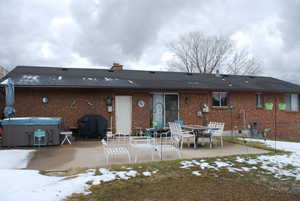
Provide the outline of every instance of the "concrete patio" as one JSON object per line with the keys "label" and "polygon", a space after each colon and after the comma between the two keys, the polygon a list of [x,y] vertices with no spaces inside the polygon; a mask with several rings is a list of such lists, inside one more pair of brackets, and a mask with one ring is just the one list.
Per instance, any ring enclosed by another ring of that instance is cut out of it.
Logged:
{"label": "concrete patio", "polygon": [[[63,170],[71,168],[89,167],[102,166],[106,165],[105,157],[102,145],[97,141],[77,141],[69,145],[46,147],[37,148],[27,168],[27,169],[48,170]],[[224,148],[219,147],[215,147],[211,149],[207,146],[201,147],[195,149],[191,148],[184,148],[181,153],[183,159],[196,158],[226,156],[240,154],[256,154],[267,153],[267,151],[265,150],[254,148],[237,144],[225,143]],[[151,151],[131,150],[132,162],[135,154],[138,154],[138,162],[143,162],[152,161],[151,156]],[[121,156],[110,161],[111,164],[117,164],[128,163],[128,158],[124,156]],[[178,155],[175,153],[163,153],[163,160],[171,160],[178,159]],[[154,152],[154,161],[160,161],[160,155],[156,152]]]}

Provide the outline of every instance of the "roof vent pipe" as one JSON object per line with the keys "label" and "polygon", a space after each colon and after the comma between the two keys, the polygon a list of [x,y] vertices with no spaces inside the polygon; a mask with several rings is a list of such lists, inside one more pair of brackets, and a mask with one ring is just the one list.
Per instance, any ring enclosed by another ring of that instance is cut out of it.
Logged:
{"label": "roof vent pipe", "polygon": [[216,70],[216,72],[215,76],[218,77],[222,77],[219,71],[220,70]]}

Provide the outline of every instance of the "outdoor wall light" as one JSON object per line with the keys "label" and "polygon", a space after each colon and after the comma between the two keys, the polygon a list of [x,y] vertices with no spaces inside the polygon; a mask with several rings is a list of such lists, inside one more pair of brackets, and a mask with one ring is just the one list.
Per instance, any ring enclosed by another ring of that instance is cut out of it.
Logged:
{"label": "outdoor wall light", "polygon": [[231,110],[234,109],[234,105],[233,104],[229,104],[228,106]]}
{"label": "outdoor wall light", "polygon": [[187,96],[186,95],[184,99],[185,103],[185,104],[189,104],[189,97]]}
{"label": "outdoor wall light", "polygon": [[48,101],[49,101],[47,97],[43,97],[42,99],[42,103],[48,103]]}
{"label": "outdoor wall light", "polygon": [[104,98],[105,103],[107,106],[111,106],[112,104],[113,98],[108,96]]}

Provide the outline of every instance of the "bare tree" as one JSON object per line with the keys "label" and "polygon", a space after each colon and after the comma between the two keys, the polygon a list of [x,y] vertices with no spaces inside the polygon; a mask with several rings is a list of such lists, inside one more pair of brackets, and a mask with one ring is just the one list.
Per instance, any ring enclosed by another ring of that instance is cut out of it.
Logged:
{"label": "bare tree", "polygon": [[190,32],[190,33],[180,36],[178,40],[172,42],[167,45],[168,49],[174,54],[174,59],[169,63],[169,67],[181,71],[193,72],[206,73],[212,73],[217,70],[232,74],[255,74],[259,72],[260,66],[256,60],[248,54],[248,52],[244,50],[242,51],[237,51],[234,47],[233,42],[229,38],[221,36],[207,36],[199,32]]}
{"label": "bare tree", "polygon": [[234,53],[229,57],[228,57],[224,71],[229,74],[249,75],[254,75],[260,73],[261,73],[261,67],[260,62],[251,55],[245,50],[241,50],[239,51],[234,51]]}

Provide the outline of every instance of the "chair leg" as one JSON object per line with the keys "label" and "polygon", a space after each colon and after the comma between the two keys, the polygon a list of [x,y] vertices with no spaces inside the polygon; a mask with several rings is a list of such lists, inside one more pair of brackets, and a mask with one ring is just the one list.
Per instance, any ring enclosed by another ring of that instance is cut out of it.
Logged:
{"label": "chair leg", "polygon": [[179,158],[182,158],[181,155],[180,151],[177,151]]}
{"label": "chair leg", "polygon": [[223,149],[223,139],[221,134],[221,146]]}
{"label": "chair leg", "polygon": [[127,153],[128,155],[129,163],[131,163],[131,158],[129,153]]}
{"label": "chair leg", "polygon": [[108,156],[107,155],[105,156],[106,160],[106,164],[108,165]]}
{"label": "chair leg", "polygon": [[137,153],[135,156],[135,160],[134,158],[135,163],[137,163]]}
{"label": "chair leg", "polygon": [[151,152],[152,162],[154,159],[153,150],[151,150]]}

